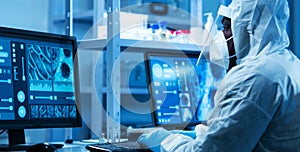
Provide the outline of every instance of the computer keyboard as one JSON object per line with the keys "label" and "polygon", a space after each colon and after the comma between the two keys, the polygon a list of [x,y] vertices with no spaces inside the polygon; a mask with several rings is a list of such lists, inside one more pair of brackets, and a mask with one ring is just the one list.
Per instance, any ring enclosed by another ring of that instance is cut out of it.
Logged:
{"label": "computer keyboard", "polygon": [[86,148],[88,150],[91,152],[152,152],[151,150],[136,142],[121,142],[119,143],[102,143],[87,145]]}

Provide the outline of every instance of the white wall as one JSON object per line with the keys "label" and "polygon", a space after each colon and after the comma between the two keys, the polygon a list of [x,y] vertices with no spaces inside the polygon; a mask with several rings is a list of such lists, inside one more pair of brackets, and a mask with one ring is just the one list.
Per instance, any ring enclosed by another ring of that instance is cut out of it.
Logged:
{"label": "white wall", "polygon": [[19,28],[30,30],[41,31],[47,31],[48,29],[48,16],[49,10],[48,12],[49,7],[48,6],[49,0],[1,0],[0,3],[0,26]]}

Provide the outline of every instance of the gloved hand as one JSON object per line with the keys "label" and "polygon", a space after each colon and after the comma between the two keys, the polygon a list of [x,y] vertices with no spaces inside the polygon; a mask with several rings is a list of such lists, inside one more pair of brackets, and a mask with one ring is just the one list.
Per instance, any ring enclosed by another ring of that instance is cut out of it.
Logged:
{"label": "gloved hand", "polygon": [[172,133],[176,134],[180,134],[188,136],[194,139],[196,138],[196,131],[191,131],[177,130],[171,130]]}
{"label": "gloved hand", "polygon": [[152,150],[152,151],[156,152],[160,152],[160,143],[170,135],[172,134],[171,132],[166,130],[162,128],[159,129],[149,133],[143,134],[139,137],[137,141],[141,144],[145,145],[146,146]]}
{"label": "gloved hand", "polygon": [[202,135],[206,134],[208,127],[208,126],[202,124],[196,125],[195,130],[197,138],[199,136],[204,136]]}

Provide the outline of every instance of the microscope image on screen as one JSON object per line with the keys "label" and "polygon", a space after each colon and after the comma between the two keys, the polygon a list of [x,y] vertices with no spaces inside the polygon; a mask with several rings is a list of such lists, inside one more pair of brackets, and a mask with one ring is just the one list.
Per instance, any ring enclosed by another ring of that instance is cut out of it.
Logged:
{"label": "microscope image on screen", "polygon": [[180,93],[179,95],[180,99],[180,103],[182,107],[190,107],[191,105],[189,95],[188,93]]}
{"label": "microscope image on screen", "polygon": [[191,108],[181,108],[182,117],[182,121],[185,122],[191,121],[193,117],[192,110]]}
{"label": "microscope image on screen", "polygon": [[58,50],[57,48],[53,50],[54,54],[57,54],[58,61],[55,65],[59,66],[56,69],[56,70],[53,75],[54,83],[54,91],[64,91],[73,92],[72,82],[73,80],[73,72],[72,74],[73,69],[72,55],[70,50],[66,49],[59,48]]}
{"label": "microscope image on screen", "polygon": [[75,100],[73,82],[73,64],[72,53],[70,49],[59,47],[41,45],[37,45],[27,44],[28,54],[28,73],[29,83],[31,110],[31,118],[61,118],[76,117],[76,107],[74,104],[70,105],[67,103]]}
{"label": "microscope image on screen", "polygon": [[73,80],[72,57],[71,51],[67,49],[56,47],[51,47],[36,45],[28,45],[29,53],[29,70],[30,86],[30,90],[35,91],[65,91],[72,92],[72,80]]}
{"label": "microscope image on screen", "polygon": [[52,51],[49,47],[40,46],[36,45],[28,45],[29,54],[28,69],[29,73],[28,74],[30,81],[30,90],[35,91],[52,91],[52,73],[54,73],[54,72],[53,68],[57,68],[55,66],[51,66],[52,64],[52,58],[51,56],[53,55],[53,58],[56,58]]}

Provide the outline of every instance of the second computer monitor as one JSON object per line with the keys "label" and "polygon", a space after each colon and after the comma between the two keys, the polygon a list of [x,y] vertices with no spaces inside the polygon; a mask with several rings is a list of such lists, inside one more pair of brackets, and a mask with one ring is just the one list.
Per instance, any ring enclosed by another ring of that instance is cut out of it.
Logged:
{"label": "second computer monitor", "polygon": [[147,65],[149,80],[149,86],[151,97],[153,104],[153,115],[155,126],[164,126],[168,128],[186,127],[201,123],[206,122],[211,111],[214,106],[213,97],[215,90],[209,63],[205,59],[201,60],[200,65],[196,66],[198,54],[173,53],[166,53],[150,52],[146,53]]}

